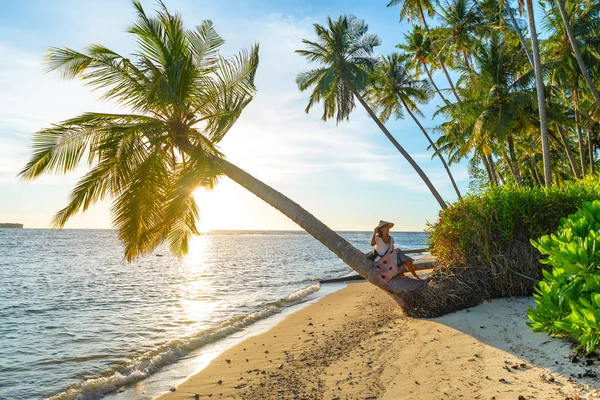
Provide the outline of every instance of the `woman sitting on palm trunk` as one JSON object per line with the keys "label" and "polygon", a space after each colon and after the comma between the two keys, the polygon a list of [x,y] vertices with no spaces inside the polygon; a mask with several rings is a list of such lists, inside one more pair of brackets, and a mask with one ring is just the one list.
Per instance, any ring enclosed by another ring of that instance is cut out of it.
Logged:
{"label": "woman sitting on palm trunk", "polygon": [[[394,225],[393,223],[381,220],[380,220],[376,228],[374,228],[374,233],[371,240],[370,245],[373,246],[372,259],[376,262],[380,260],[386,254],[392,252],[394,249],[394,239],[390,236],[389,231]],[[396,262],[398,266],[398,274],[403,277],[405,277],[404,273],[401,268],[404,264],[407,270],[417,279],[421,279],[416,273],[413,262],[413,259],[403,253],[400,249],[396,249]]]}

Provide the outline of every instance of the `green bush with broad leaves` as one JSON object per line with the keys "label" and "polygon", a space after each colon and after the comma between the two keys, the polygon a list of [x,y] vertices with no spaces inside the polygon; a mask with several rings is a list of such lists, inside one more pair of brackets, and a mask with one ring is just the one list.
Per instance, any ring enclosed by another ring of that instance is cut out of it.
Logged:
{"label": "green bush with broad leaves", "polygon": [[560,226],[555,233],[543,236],[537,241],[531,240],[534,247],[547,257],[539,261],[552,266],[550,270],[543,271],[543,279],[534,289],[536,307],[529,309],[528,316],[531,321],[527,323],[535,331],[543,331],[553,334],[568,335],[579,341],[578,349],[584,349],[588,353],[594,350],[600,342],[600,201],[585,202],[580,210],[566,218],[562,218]]}

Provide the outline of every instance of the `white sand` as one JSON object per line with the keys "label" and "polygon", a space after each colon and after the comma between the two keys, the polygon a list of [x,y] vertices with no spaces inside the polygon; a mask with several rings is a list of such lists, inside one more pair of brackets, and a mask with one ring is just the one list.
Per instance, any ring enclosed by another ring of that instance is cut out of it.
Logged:
{"label": "white sand", "polygon": [[247,339],[218,357],[205,369],[180,385],[175,393],[168,393],[159,399],[193,399],[196,393],[203,399],[407,399],[576,399],[600,398],[600,384],[597,378],[583,377],[585,373],[600,374],[600,360],[593,358],[593,365],[587,365],[584,356],[577,364],[570,361],[574,353],[568,342],[534,332],[525,324],[527,308],[534,303],[530,298],[504,299],[491,302],[436,319],[422,320],[405,317],[390,297],[368,283],[353,283],[343,290],[324,297],[317,302],[291,315],[267,332]]}

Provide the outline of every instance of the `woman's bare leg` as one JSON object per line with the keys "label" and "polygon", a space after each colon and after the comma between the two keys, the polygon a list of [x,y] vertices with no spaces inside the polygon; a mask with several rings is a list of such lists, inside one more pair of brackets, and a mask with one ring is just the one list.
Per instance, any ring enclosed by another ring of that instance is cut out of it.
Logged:
{"label": "woman's bare leg", "polygon": [[420,280],[423,279],[419,277],[416,273],[413,262],[412,260],[405,260],[404,263],[409,271],[415,278],[416,279]]}

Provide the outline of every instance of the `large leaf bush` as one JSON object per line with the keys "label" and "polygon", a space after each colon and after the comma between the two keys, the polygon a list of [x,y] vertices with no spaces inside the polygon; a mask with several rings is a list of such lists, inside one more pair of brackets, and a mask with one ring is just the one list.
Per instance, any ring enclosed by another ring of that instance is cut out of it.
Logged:
{"label": "large leaf bush", "polygon": [[600,340],[600,200],[591,202],[587,202],[575,213],[561,220],[561,225],[555,233],[543,236],[532,244],[547,257],[539,261],[551,266],[551,270],[543,271],[544,279],[536,286],[534,295],[536,307],[529,310],[528,316],[531,321],[527,324],[536,331],[545,331],[551,334],[567,334],[579,342],[578,349],[584,349],[589,353],[597,347]]}

